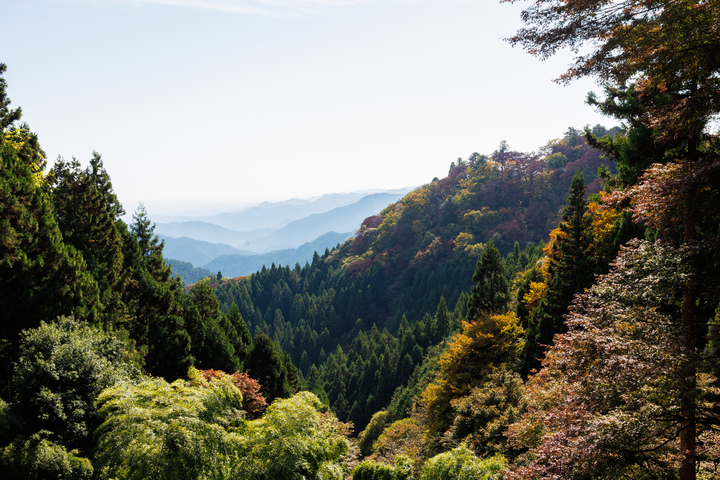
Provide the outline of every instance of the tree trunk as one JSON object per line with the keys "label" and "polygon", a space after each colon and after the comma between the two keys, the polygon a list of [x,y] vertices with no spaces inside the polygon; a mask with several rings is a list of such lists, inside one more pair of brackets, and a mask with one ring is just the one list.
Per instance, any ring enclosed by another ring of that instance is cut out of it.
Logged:
{"label": "tree trunk", "polygon": [[[680,450],[682,457],[680,476],[680,480],[696,480],[697,441],[695,412],[697,392],[696,385],[697,364],[696,366],[697,326],[696,306],[697,294],[695,285],[689,285],[687,290],[683,292],[682,307],[682,318],[684,350],[687,356],[687,363],[683,368],[681,372],[685,386],[685,394],[681,404],[682,429],[680,435]],[[691,199],[686,198],[683,245],[690,246],[696,242],[696,214]],[[694,137],[689,143],[688,159],[692,165],[698,158],[697,143]]]}

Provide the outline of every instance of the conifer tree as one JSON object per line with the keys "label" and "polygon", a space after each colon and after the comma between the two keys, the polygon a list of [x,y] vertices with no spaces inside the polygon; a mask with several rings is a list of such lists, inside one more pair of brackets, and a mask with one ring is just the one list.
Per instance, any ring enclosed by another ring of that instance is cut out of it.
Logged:
{"label": "conifer tree", "polygon": [[467,304],[467,316],[470,321],[478,318],[482,313],[501,312],[506,308],[509,301],[509,286],[505,276],[505,268],[499,251],[491,240],[486,245],[481,258],[478,262],[472,280],[477,282],[472,288],[471,294]]}
{"label": "conifer tree", "polygon": [[248,357],[252,348],[252,337],[246,323],[243,318],[236,303],[234,301],[226,315],[229,326],[225,331],[234,331],[234,335],[229,335],[232,343],[235,349],[235,353],[241,365],[241,370]]}
{"label": "conifer tree", "polygon": [[1,354],[4,366],[1,379],[6,386],[11,366],[17,355],[17,335],[23,329],[37,327],[41,320],[52,319],[59,315],[74,315],[79,318],[95,319],[99,308],[97,284],[87,270],[86,263],[73,247],[65,244],[55,219],[51,202],[42,187],[37,184],[34,169],[19,157],[14,147],[8,142],[4,142],[0,133],[0,309],[3,319],[1,323],[0,337],[5,340]]}
{"label": "conifer tree", "polygon": [[532,369],[538,367],[542,352],[546,345],[551,345],[554,334],[566,331],[564,316],[575,294],[581,292],[593,283],[596,263],[589,250],[592,242],[591,218],[585,197],[586,187],[582,173],[576,172],[571,184],[566,208],[548,259],[548,272],[549,278],[544,296],[529,318],[523,357],[523,373],[527,374]]}
{"label": "conifer tree", "polygon": [[444,296],[441,296],[435,316],[433,320],[433,335],[434,343],[442,341],[449,331],[451,320],[446,304]]}
{"label": "conifer tree", "polygon": [[262,386],[262,393],[270,404],[275,398],[286,398],[296,391],[296,386],[292,384],[297,381],[297,373],[294,366],[288,356],[283,355],[282,349],[263,332],[259,331],[255,336],[252,349],[246,367],[251,377],[257,379]]}
{"label": "conifer tree", "polygon": [[94,152],[91,164],[86,171],[81,170],[79,162],[74,159],[70,162],[65,162],[62,158],[57,160],[49,177],[52,185],[52,199],[58,224],[63,235],[63,241],[75,247],[82,255],[88,266],[90,272],[98,283],[100,298],[104,311],[104,316],[107,322],[120,323],[124,310],[120,294],[124,287],[122,283],[122,267],[123,263],[122,238],[117,225],[123,211],[113,192],[109,177],[105,171],[99,154]]}
{"label": "conifer tree", "polygon": [[10,126],[21,118],[22,114],[21,108],[13,109],[15,110],[10,109],[11,102],[6,93],[7,83],[5,79],[1,77],[7,69],[6,65],[4,63],[0,63],[0,135]]}

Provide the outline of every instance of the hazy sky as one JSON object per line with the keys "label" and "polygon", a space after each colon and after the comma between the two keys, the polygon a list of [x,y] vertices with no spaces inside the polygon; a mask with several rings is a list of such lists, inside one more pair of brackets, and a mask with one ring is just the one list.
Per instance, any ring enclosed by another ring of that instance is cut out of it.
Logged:
{"label": "hazy sky", "polygon": [[568,127],[611,122],[583,103],[588,90],[600,89],[589,80],[564,87],[552,82],[570,62],[567,54],[543,63],[502,40],[520,27],[520,5],[501,5],[495,0],[257,0],[1,0],[0,5],[0,61],[7,64],[8,95],[38,136],[51,162],[59,155],[87,162],[93,149],[101,153],[121,201],[131,211],[143,200],[151,213],[196,213],[210,203],[236,204],[375,188],[392,188],[420,185],[447,174],[450,162],[476,151],[489,154],[505,139],[513,149],[531,151],[562,135]]}

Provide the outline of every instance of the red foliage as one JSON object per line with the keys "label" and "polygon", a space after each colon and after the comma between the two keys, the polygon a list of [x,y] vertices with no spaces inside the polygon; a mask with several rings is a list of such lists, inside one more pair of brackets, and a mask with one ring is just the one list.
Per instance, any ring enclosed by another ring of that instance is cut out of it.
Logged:
{"label": "red foliage", "polygon": [[356,275],[360,275],[364,274],[367,269],[372,265],[372,259],[367,258],[367,259],[358,260],[353,262],[346,267],[346,272],[352,276]]}
{"label": "red foliage", "polygon": [[352,243],[351,248],[351,253],[355,255],[360,255],[366,252],[369,246],[369,242],[367,240],[361,231],[355,238]]}
{"label": "red foliage", "polygon": [[499,224],[496,228],[496,231],[501,234],[506,241],[516,240],[523,244],[529,242],[529,236],[524,228],[520,224],[517,219],[513,219],[513,220]]}
{"label": "red foliage", "polygon": [[361,226],[364,226],[368,228],[375,228],[379,227],[382,222],[383,218],[379,215],[374,215],[367,218],[362,222]]}
{"label": "red foliage", "polygon": [[264,397],[260,392],[261,386],[258,381],[248,376],[247,372],[240,373],[236,371],[232,376],[236,386],[240,389],[243,395],[243,407],[250,419],[259,418],[267,407],[267,403]]}

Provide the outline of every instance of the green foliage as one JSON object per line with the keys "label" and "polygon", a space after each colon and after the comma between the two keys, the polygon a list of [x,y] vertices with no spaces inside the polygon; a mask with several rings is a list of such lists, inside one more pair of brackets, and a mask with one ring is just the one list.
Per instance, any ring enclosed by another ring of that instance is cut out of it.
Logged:
{"label": "green foliage", "polygon": [[212,272],[206,269],[199,267],[194,267],[192,263],[181,261],[179,260],[166,258],[165,260],[167,264],[171,266],[173,275],[179,277],[185,285],[191,285],[202,279],[212,275]]}
{"label": "green foliage", "polygon": [[11,405],[0,398],[0,446],[7,445],[12,439],[14,434],[20,426],[17,418],[12,411]]}
{"label": "green foliage", "polygon": [[329,412],[319,413],[322,405],[316,396],[308,392],[300,392],[290,398],[277,400],[269,407],[262,419],[250,423],[246,434],[248,438],[247,450],[238,467],[238,472],[246,472],[247,478],[261,480],[285,479],[290,480],[310,479],[339,480],[345,477],[337,461],[348,452],[348,442],[344,434],[348,433],[347,426],[338,422]]}
{"label": "green foliage", "polygon": [[373,445],[380,435],[385,427],[392,419],[392,414],[384,409],[375,413],[372,417],[366,428],[358,435],[358,446],[362,455],[365,456],[369,456],[372,452]]}
{"label": "green foliage", "polygon": [[113,336],[87,324],[73,319],[61,317],[52,323],[43,323],[36,329],[23,332],[20,343],[20,356],[15,368],[12,386],[12,411],[21,422],[22,432],[31,433],[42,430],[48,432],[48,439],[70,449],[77,449],[86,454],[91,450],[93,444],[92,433],[102,420],[94,405],[95,401],[102,390],[119,382],[134,377],[138,372],[136,368],[128,363],[129,357],[122,343]]}
{"label": "green foliage", "polygon": [[22,114],[21,107],[13,110],[8,106],[12,103],[6,94],[7,82],[2,76],[8,68],[4,63],[0,63],[0,137],[6,129],[21,118]]}
{"label": "green foliage", "polygon": [[505,276],[505,268],[500,253],[492,242],[488,242],[481,258],[478,262],[472,278],[476,283],[473,287],[468,303],[468,309],[467,314],[468,320],[474,320],[484,313],[499,313],[504,311],[509,301],[509,286]]}
{"label": "green foliage", "polygon": [[[76,250],[62,242],[62,236],[54,217],[52,203],[42,187],[38,185],[32,167],[20,159],[11,142],[1,142],[0,149],[0,309],[4,317],[0,330],[1,337],[9,342],[10,350],[9,360],[15,361],[17,353],[18,334],[22,329],[38,327],[41,320],[72,314],[86,318],[93,318],[99,308],[97,284],[87,271],[86,263]],[[7,385],[10,374],[10,362],[8,361],[2,374],[2,384]]]}
{"label": "green foliage", "polygon": [[301,392],[291,398],[278,400],[267,409],[262,419],[249,422],[241,419],[242,396],[229,375],[203,384],[203,376],[190,370],[195,387],[180,381],[169,384],[161,379],[150,379],[136,385],[122,385],[104,391],[98,402],[106,420],[99,429],[98,457],[100,478],[155,479],[220,479],[244,478],[251,480],[295,479],[338,480],[344,478],[338,459],[348,451],[347,428],[328,413],[320,413],[321,402],[310,392]]}
{"label": "green foliage", "polygon": [[462,445],[454,449],[431,458],[424,465],[420,475],[420,480],[503,480],[502,472],[507,466],[505,459],[500,455],[482,460],[478,459],[466,446]]}
{"label": "green foliage", "polygon": [[551,345],[554,334],[565,332],[564,316],[575,294],[592,284],[598,265],[598,259],[593,258],[591,247],[593,241],[592,230],[592,215],[588,210],[586,197],[586,187],[582,174],[576,173],[573,178],[562,221],[557,232],[549,254],[548,274],[549,278],[546,291],[539,304],[533,311],[529,318],[523,357],[522,371],[526,374],[532,369],[537,368],[545,345]]}
{"label": "green foliage", "polygon": [[263,387],[263,394],[270,403],[277,398],[287,398],[298,390],[298,382],[297,371],[289,358],[283,352],[279,345],[271,340],[265,333],[259,332],[255,337],[252,350],[249,356],[246,366],[250,376],[258,380]]}
{"label": "green foliage", "polygon": [[93,468],[89,459],[78,456],[79,452],[75,450],[68,451],[65,446],[57,444],[48,439],[52,435],[46,431],[41,431],[32,435],[25,440],[21,436],[4,449],[1,454],[2,464],[0,471],[2,478],[8,480],[34,480],[71,479],[75,480],[90,479],[93,474]]}
{"label": "green foliage", "polygon": [[445,300],[443,296],[441,296],[435,316],[432,323],[432,338],[433,343],[437,343],[443,340],[450,330],[451,322],[450,314],[447,309]]}
{"label": "green foliage", "polygon": [[522,396],[523,382],[519,375],[505,367],[501,367],[490,375],[487,382],[480,386],[472,389],[469,395],[451,401],[455,415],[453,423],[444,436],[443,443],[453,445],[461,442],[467,445],[478,455],[484,458],[499,453],[506,456],[517,455],[507,441],[507,428],[516,421],[523,409]]}
{"label": "green foliage", "polygon": [[396,458],[396,465],[392,466],[369,460],[364,461],[353,470],[352,480],[406,480],[410,478],[413,468],[413,461],[403,455]]}
{"label": "green foliage", "polygon": [[241,425],[242,395],[229,378],[223,378],[202,388],[188,386],[182,379],[170,384],[161,379],[149,379],[135,385],[121,384],[102,391],[97,403],[105,420],[98,430],[99,437],[96,456],[100,478],[155,479],[172,479],[185,480],[230,478],[243,444],[242,437],[226,427]]}
{"label": "green foliage", "polygon": [[123,264],[122,239],[117,223],[124,210],[113,192],[111,183],[100,156],[97,152],[93,152],[93,156],[87,169],[82,171],[78,161],[66,162],[61,158],[57,159],[48,177],[51,188],[51,197],[58,225],[62,234],[64,243],[73,247],[81,254],[86,263],[89,272],[97,282],[104,321],[108,324],[120,324],[125,311],[120,294],[123,288],[122,268]]}

